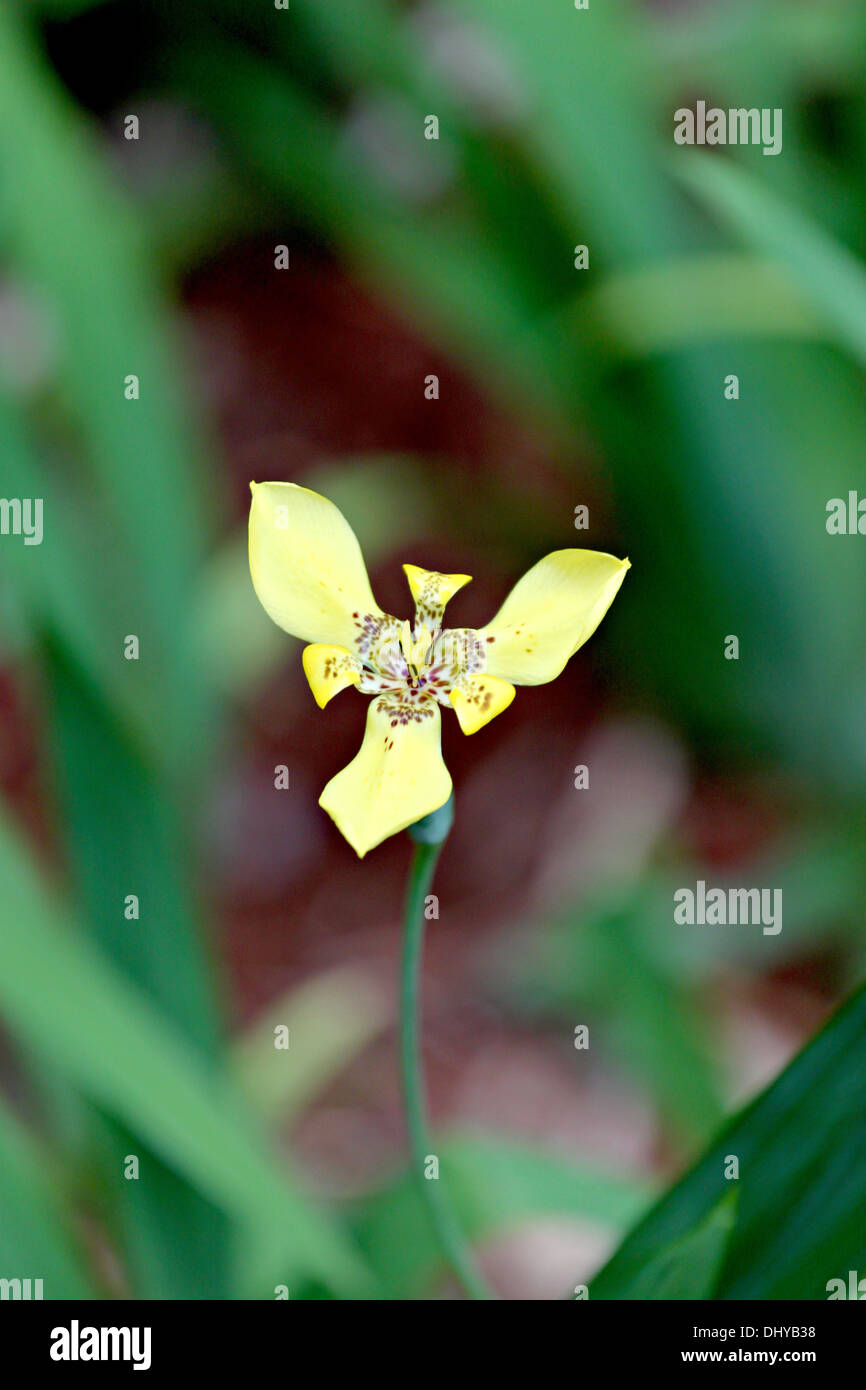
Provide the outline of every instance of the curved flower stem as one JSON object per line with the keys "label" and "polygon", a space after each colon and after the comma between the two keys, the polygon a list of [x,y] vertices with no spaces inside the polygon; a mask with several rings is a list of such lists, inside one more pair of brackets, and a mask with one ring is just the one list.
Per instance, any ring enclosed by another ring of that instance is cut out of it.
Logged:
{"label": "curved flower stem", "polygon": [[428,1133],[421,1063],[419,997],[425,917],[423,909],[442,847],[440,843],[416,843],[410,873],[405,915],[401,985],[401,1057],[404,1094],[410,1143],[412,1171],[442,1252],[466,1293],[473,1299],[491,1299],[493,1295],[475,1268],[440,1180],[424,1178],[425,1161],[431,1150]]}

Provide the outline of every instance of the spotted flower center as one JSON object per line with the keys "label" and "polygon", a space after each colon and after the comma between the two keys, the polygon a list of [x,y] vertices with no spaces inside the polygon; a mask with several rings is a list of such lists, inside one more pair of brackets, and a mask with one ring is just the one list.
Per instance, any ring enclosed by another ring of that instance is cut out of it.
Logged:
{"label": "spotted flower center", "polygon": [[410,686],[416,687],[429,666],[429,661],[435,637],[426,628],[422,629],[420,637],[415,638],[409,621],[405,620],[402,626],[400,640],[401,649],[408,673]]}
{"label": "spotted flower center", "polygon": [[356,629],[355,658],[360,676],[359,688],[366,693],[388,694],[395,697],[400,706],[417,707],[434,700],[445,706],[450,704],[449,693],[468,676],[485,669],[485,643],[473,629],[434,629],[416,615],[415,625],[389,616],[357,613],[352,615]]}

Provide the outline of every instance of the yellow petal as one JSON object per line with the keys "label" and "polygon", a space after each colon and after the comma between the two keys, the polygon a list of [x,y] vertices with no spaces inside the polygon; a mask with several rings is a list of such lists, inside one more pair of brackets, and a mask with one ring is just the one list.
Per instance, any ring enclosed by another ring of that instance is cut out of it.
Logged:
{"label": "yellow petal", "polygon": [[460,588],[471,581],[471,576],[460,574],[444,574],[405,563],[403,567],[416,607],[416,625],[423,625],[433,632],[439,629],[446,604]]}
{"label": "yellow petal", "polygon": [[251,484],[252,496],[249,525],[249,555],[252,580],[257,596],[270,617],[283,629],[306,642],[337,644],[353,652],[366,615],[383,615],[372,594],[360,547],[353,531],[334,504],[313,491],[291,483]]}
{"label": "yellow petal", "polygon": [[570,658],[597,628],[617,593],[630,564],[609,554],[583,549],[568,549],[550,553],[530,569],[517,583],[492,621],[478,633],[486,648],[486,672],[519,685],[536,685],[555,679]]}
{"label": "yellow petal", "polygon": [[319,802],[360,857],[388,837],[404,829],[445,803],[451,792],[451,778],[441,757],[439,708],[431,698],[414,702],[406,695],[384,695],[370,702],[363,745],[352,762],[333,778],[324,789]]}
{"label": "yellow petal", "polygon": [[464,677],[459,686],[449,690],[449,697],[457,715],[462,731],[467,735],[476,732],[509,706],[516,693],[514,686],[507,681],[485,674],[476,674]]}
{"label": "yellow petal", "polygon": [[361,677],[361,663],[344,648],[324,643],[316,643],[306,646],[302,655],[303,667],[315,699],[320,708],[324,708],[333,696],[350,684],[359,685]]}

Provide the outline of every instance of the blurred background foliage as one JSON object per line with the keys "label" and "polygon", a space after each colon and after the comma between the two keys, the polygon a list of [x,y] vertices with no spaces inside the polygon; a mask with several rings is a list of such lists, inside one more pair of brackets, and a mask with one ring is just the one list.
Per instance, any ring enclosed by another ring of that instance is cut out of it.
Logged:
{"label": "blurred background foliage", "polygon": [[[737,1106],[772,1078],[862,975],[866,750],[863,540],[826,534],[826,505],[863,479],[866,342],[866,10],[855,0],[653,5],[506,0],[294,0],[289,11],[241,0],[10,0],[0,12],[0,449],[3,496],[44,498],[44,544],[2,536],[0,1010],[6,1028],[0,1120],[0,1276],[45,1278],[46,1296],[197,1298],[419,1296],[443,1289],[436,1253],[406,1177],[393,1050],[393,968],[406,846],[393,841],[359,866],[314,806],[319,788],[357,744],[363,712],[349,700],[323,728],[302,689],[296,648],[261,613],[249,586],[244,525],[249,478],[299,478],[336,500],[360,534],[383,605],[403,614],[402,560],[475,574],[454,621],[482,622],[522,570],[549,549],[584,543],[631,556],[633,572],[602,633],[557,686],[525,693],[482,744],[445,731],[459,802],[428,964],[428,1063],[445,1173],[491,1278],[505,1297],[557,1297],[587,1279]],[[857,996],[636,1227],[593,1286],[598,1297],[813,1297],[865,1256],[863,1000]],[[673,927],[672,891],[697,879],[783,888],[783,934]],[[671,114],[701,96],[711,105],[784,108],[784,151],[676,149]],[[726,1201],[722,1159],[741,1156],[737,1203]],[[272,790],[276,762],[292,766],[289,798]],[[577,1024],[591,1025],[590,1053],[572,1047]],[[574,791],[572,767],[586,763],[592,786]],[[291,1027],[287,1054],[271,1044],[278,1023]],[[128,633],[140,637],[141,660],[122,659]],[[740,637],[740,661],[722,659],[727,634]],[[576,505],[590,506],[590,531],[574,531]],[[141,1158],[140,1181],[123,1178],[127,1154]],[[140,400],[124,399],[126,374],[140,376]],[[726,374],[739,375],[740,400],[724,399]],[[127,894],[140,896],[141,920],[124,918]],[[440,119],[439,141],[422,138],[429,113]],[[279,244],[290,247],[291,269],[273,269]]]}

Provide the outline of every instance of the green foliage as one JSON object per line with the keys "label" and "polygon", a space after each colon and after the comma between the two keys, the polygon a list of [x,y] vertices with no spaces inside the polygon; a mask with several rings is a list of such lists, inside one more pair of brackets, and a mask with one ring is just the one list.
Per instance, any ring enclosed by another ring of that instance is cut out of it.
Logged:
{"label": "green foliage", "polygon": [[362,1269],[340,1237],[276,1169],[229,1085],[197,1056],[164,1016],[154,1010],[138,987],[118,972],[59,912],[42,885],[32,859],[12,829],[0,825],[0,867],[5,888],[0,943],[0,1002],[6,1022],[23,1043],[75,1083],[76,1087],[145,1142],[171,1170],[187,1179],[200,1193],[247,1228],[276,1223],[281,1235],[281,1271],[284,1276],[301,1270],[341,1289],[363,1288]]}
{"label": "green foliage", "polygon": [[62,1183],[5,1103],[0,1105],[0,1192],[3,1204],[3,1219],[0,1225],[0,1263],[7,1277],[42,1279],[44,1297],[92,1298],[98,1295],[87,1273],[83,1253],[75,1236],[61,1195]]}
{"label": "green foliage", "polygon": [[[454,1136],[441,1143],[440,1172],[464,1232],[474,1240],[510,1233],[533,1219],[555,1217],[574,1225],[584,1223],[603,1231],[615,1231],[632,1221],[647,1204],[649,1192],[640,1184],[623,1177],[573,1167],[552,1156],[516,1144],[503,1137],[484,1139]],[[417,1184],[402,1175],[384,1190],[361,1203],[351,1217],[361,1247],[386,1290],[396,1297],[422,1296],[441,1271],[439,1250],[417,1191]]]}
{"label": "green foliage", "polygon": [[[859,1158],[866,1133],[866,1076],[863,1065],[866,1040],[866,989],[860,989],[772,1085],[727,1126],[698,1163],[642,1221],[592,1283],[590,1296],[607,1299],[647,1298],[652,1268],[670,1265],[665,1278],[681,1279],[683,1292],[664,1296],[746,1299],[826,1299],[826,1282],[862,1265],[866,1253],[866,1176]],[[739,1161],[739,1177],[734,1187],[724,1174],[730,1155]],[[738,1199],[730,1235],[726,1234],[734,1209],[724,1202],[736,1191]]]}
{"label": "green foliage", "polygon": [[629,1297],[640,1301],[702,1300],[711,1298],[734,1220],[735,1202],[733,1194],[726,1198],[693,1230],[678,1240],[659,1248],[643,1265],[630,1288]]}
{"label": "green foliage", "polygon": [[[589,543],[630,550],[635,582],[610,620],[604,673],[626,700],[651,709],[712,764],[781,776],[797,816],[755,870],[785,890],[786,924],[773,964],[824,950],[847,980],[864,964],[862,835],[866,781],[863,546],[826,536],[824,504],[858,484],[866,425],[866,196],[855,174],[866,156],[866,13],[856,0],[704,6],[672,16],[618,0],[578,13],[561,0],[474,0],[435,7],[469,61],[438,64],[424,13],[386,0],[297,1],[287,13],[237,0],[213,0],[207,10],[170,0],[131,6],[145,90],[123,90],[123,104],[154,95],[203,119],[216,144],[204,169],[124,184],[97,119],[76,104],[42,44],[117,23],[118,6],[94,0],[36,0],[0,10],[0,250],[5,278],[45,336],[45,359],[32,380],[0,380],[0,449],[5,494],[44,497],[49,539],[39,548],[2,544],[6,652],[14,650],[43,735],[40,772],[57,853],[49,871],[4,811],[0,825],[0,1009],[35,1102],[26,1124],[0,1105],[0,1267],[44,1276],[48,1298],[110,1294],[79,1231],[82,1206],[120,1254],[122,1290],[136,1297],[270,1297],[276,1281],[318,1297],[421,1296],[440,1273],[422,1209],[405,1178],[341,1211],[324,1209],[263,1132],[284,1129],[389,1020],[388,1007],[363,977],[336,972],[277,1002],[306,1040],[288,1079],[263,1045],[276,1011],[228,1048],[221,984],[203,942],[194,832],[226,721],[286,651],[251,596],[242,534],[212,540],[216,464],[194,405],[171,299],[181,274],[249,230],[317,239],[511,411],[555,441],[560,484],[582,501],[576,455],[597,460],[606,488]],[[822,1297],[826,1280],[863,1260],[864,997],[859,994],[631,1234],[592,1286],[594,1298]],[[512,979],[511,1005],[539,1016],[597,1019],[604,1054],[648,1090],[669,1133],[691,1150],[717,1132],[723,1107],[713,1028],[694,1001],[719,970],[767,968],[766,940],[725,942],[668,932],[671,888],[685,855],[652,864],[612,891],[591,892],[541,925],[531,966]],[[475,542],[482,510],[490,555],[516,573],[562,525],[508,480],[467,505],[460,486],[420,458],[327,459],[311,482],[349,510],[372,561],[424,520],[447,521],[456,543]],[[617,1236],[640,1215],[646,1192],[495,1137],[443,1144],[450,1189],[470,1236],[479,1241],[540,1216],[590,1222]],[[671,154],[671,111],[700,89],[721,103],[784,105],[784,157],[766,160],[754,149]],[[442,127],[414,184],[399,157],[433,111]],[[122,902],[133,891],[147,908],[148,929],[131,931]],[[725,1152],[741,1157],[737,1207],[721,1174]],[[134,1152],[148,1169],[148,1183],[122,1183],[123,1156]],[[741,637],[736,677],[720,656],[726,632]],[[573,246],[590,246],[590,273],[573,269]],[[126,634],[139,636],[143,660],[122,660]],[[737,372],[742,398],[726,402],[721,383]],[[141,378],[140,400],[122,394],[128,372]],[[0,363],[10,365],[9,333],[0,322]]]}

